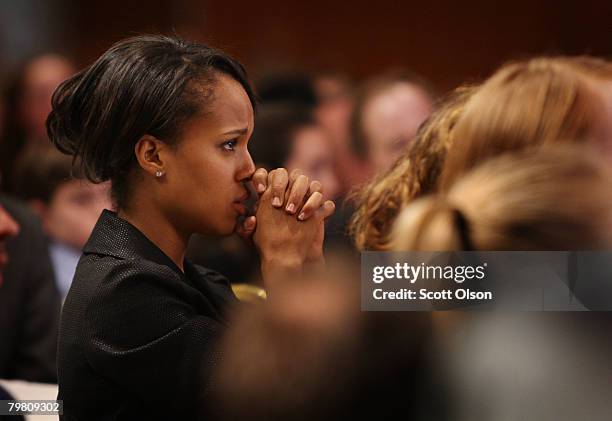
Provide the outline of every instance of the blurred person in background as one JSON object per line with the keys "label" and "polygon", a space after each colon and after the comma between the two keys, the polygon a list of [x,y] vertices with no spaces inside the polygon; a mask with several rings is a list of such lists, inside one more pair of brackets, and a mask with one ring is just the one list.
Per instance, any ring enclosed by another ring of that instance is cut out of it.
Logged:
{"label": "blurred person in background", "polygon": [[6,117],[5,116],[5,101],[1,85],[0,88],[0,134],[4,132],[4,126]]}
{"label": "blurred person in background", "polygon": [[458,180],[443,194],[426,196],[416,200],[405,208],[397,219],[392,235],[391,249],[398,250],[604,250],[612,247],[612,185],[612,170],[607,161],[601,157],[591,145],[550,145],[542,148],[511,152],[484,162]]}
{"label": "blurred person in background", "polygon": [[612,75],[610,62],[593,57],[541,57],[503,65],[480,86],[467,94],[453,94],[450,99],[442,103],[440,113],[432,116],[431,121],[424,125],[417,139],[392,169],[367,185],[355,196],[358,209],[351,227],[351,233],[358,248],[384,249],[389,247],[388,236],[390,228],[399,211],[424,192],[438,191],[453,183],[457,177],[483,160],[503,153],[555,143],[593,143],[604,155],[609,155],[612,135],[608,89]]}
{"label": "blurred person in background", "polygon": [[336,173],[341,183],[343,195],[353,187],[350,180],[352,174],[359,171],[360,164],[351,149],[350,121],[354,104],[354,87],[352,83],[347,77],[332,73],[324,73],[316,76],[313,82],[318,101],[314,111],[314,116],[317,123],[327,134],[333,146],[334,152]]}
{"label": "blurred person in background", "polygon": [[418,77],[404,73],[394,72],[375,77],[365,82],[357,93],[354,111],[351,120],[353,147],[355,152],[363,161],[366,167],[362,173],[353,175],[352,186],[360,184],[378,173],[388,170],[402,154],[413,139],[419,127],[426,119],[432,111],[434,106],[434,96],[427,82]]}
{"label": "blurred person in background", "polygon": [[285,421],[379,419],[445,420],[447,407],[443,388],[436,385],[434,371],[431,365],[431,322],[429,313],[364,313],[359,310],[359,284],[335,271],[329,279],[315,278],[303,282],[287,281],[265,305],[245,309],[235,315],[234,323],[220,345],[225,357],[218,367],[215,377],[216,420],[281,420]]}
{"label": "blurred person in background", "polygon": [[36,215],[23,204],[3,194],[0,197],[0,235],[2,239],[0,262],[2,262],[2,281],[0,285],[0,378],[50,383],[57,382],[56,358],[57,352],[57,340],[60,310],[60,298],[56,288],[47,246],[40,223]]}
{"label": "blurred person in background", "polygon": [[334,171],[334,156],[333,145],[326,131],[317,124],[313,118],[311,109],[294,103],[274,103],[261,106],[256,117],[256,125],[251,142],[251,150],[254,161],[257,165],[270,169],[280,167],[284,167],[291,171],[295,169],[301,169],[308,177],[319,180],[325,187],[324,195],[330,199],[336,199],[341,191],[339,181]]}
{"label": "blurred person in background", "polygon": [[[6,246],[6,241],[16,236],[19,231],[19,226],[15,220],[10,216],[4,208],[0,206],[0,302],[4,300],[2,297],[6,295],[2,289],[4,282],[4,270],[9,260],[9,257]],[[9,364],[6,360],[6,351],[1,350],[9,343],[9,338],[2,338],[0,349],[0,363],[0,378],[12,375],[7,373]],[[8,317],[1,313],[4,311],[0,309],[0,324],[1,328],[0,332],[13,331],[12,326],[8,326]],[[0,399],[14,399],[1,387],[0,388]],[[0,333],[0,336],[4,336],[6,333]]]}
{"label": "blurred person in background", "polygon": [[[392,235],[393,249],[405,251],[478,250],[610,250],[612,246],[612,170],[607,159],[592,145],[557,144],[536,150],[530,149],[507,153],[479,164],[458,179],[445,193],[425,196],[414,201],[398,217]],[[597,312],[561,313],[557,312],[508,314],[504,313],[472,314],[445,312],[434,317],[439,346],[437,361],[452,391],[454,420],[519,419],[529,421],[546,421],[607,418],[612,408],[608,395],[612,382],[612,365],[608,359],[612,344],[609,333],[609,317]],[[599,263],[598,279],[589,277],[589,287],[595,287],[597,297],[572,288],[573,293],[588,308],[592,303],[604,304],[603,308],[610,309],[610,279],[603,267],[611,267],[607,253]]]}
{"label": "blurred person in background", "polygon": [[0,287],[3,283],[4,279],[4,271],[9,261],[9,257],[6,245],[7,240],[16,236],[19,232],[19,226],[15,220],[11,216],[1,205],[0,208]]}
{"label": "blurred person in background", "polygon": [[[302,170],[304,174],[321,182],[325,187],[322,193],[326,198],[338,202],[342,201],[341,193],[342,186],[336,172],[337,160],[333,144],[328,133],[316,122],[311,109],[298,104],[284,103],[263,104],[257,112],[255,128],[251,142],[251,151],[255,163],[266,168],[285,167],[290,171],[298,168]],[[340,205],[334,215],[326,223],[325,230],[325,245],[327,250],[346,251],[352,248],[345,230],[345,224],[342,216],[346,211]]]}
{"label": "blurred person in background", "polygon": [[281,104],[292,104],[304,107],[310,110],[314,110],[319,101],[313,79],[310,75],[297,71],[270,71],[258,79],[255,85],[257,90],[258,98],[262,105]]}
{"label": "blurred person in background", "polygon": [[111,209],[110,193],[108,183],[95,184],[85,179],[76,178],[73,174],[73,165],[72,158],[60,152],[50,144],[31,145],[20,157],[15,166],[14,184],[19,197],[40,217],[44,231],[49,239],[49,250],[54,270],[56,283],[62,299],[66,297],[79,259],[82,254],[82,250],[104,208]]}
{"label": "blurred person in background", "polygon": [[504,153],[561,142],[568,143],[589,143],[597,147],[601,153],[612,158],[612,109],[609,105],[611,90],[605,90],[612,80],[612,64],[602,59],[581,57],[541,57],[504,65],[482,84],[479,90],[469,100],[454,130],[455,139],[444,164],[440,182],[440,189],[447,189],[461,175],[488,158]]}
{"label": "blurred person in background", "polygon": [[11,178],[13,174],[13,164],[27,145],[39,143],[49,144],[45,123],[46,119],[51,109],[51,96],[58,85],[73,74],[75,69],[68,59],[63,56],[55,54],[43,54],[34,57],[23,63],[15,73],[7,88],[6,95],[6,106],[4,130],[0,134],[0,169],[3,175],[3,190],[10,192],[15,191]]}
{"label": "blurred person in background", "polygon": [[[348,112],[344,103],[346,93],[343,87],[333,87],[337,80],[330,77],[326,80],[314,78],[304,73],[286,73],[268,74],[257,85],[259,98],[262,104],[260,112],[257,117],[257,127],[254,132],[255,138],[251,145],[255,160],[267,168],[275,168],[277,164],[286,166],[289,171],[298,167],[305,174],[318,180],[325,186],[325,196],[333,200],[338,199],[343,192],[341,182],[336,171],[338,156],[336,137],[342,137],[347,121],[343,122]],[[343,103],[339,107],[335,103]],[[341,111],[335,110],[342,107]]]}
{"label": "blurred person in background", "polygon": [[380,174],[351,194],[349,200],[356,208],[349,225],[349,233],[358,250],[386,250],[390,247],[389,235],[394,222],[400,211],[414,199],[428,193],[436,191],[439,177],[448,151],[453,142],[453,130],[462,112],[467,101],[477,88],[476,86],[462,86],[449,93],[440,103],[419,129],[414,140],[390,169]]}

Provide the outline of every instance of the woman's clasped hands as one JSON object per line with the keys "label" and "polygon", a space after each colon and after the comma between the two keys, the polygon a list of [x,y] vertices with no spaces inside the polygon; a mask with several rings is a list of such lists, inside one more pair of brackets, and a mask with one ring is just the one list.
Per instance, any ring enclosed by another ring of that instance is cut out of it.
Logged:
{"label": "woman's clasped hands", "polygon": [[307,267],[321,266],[323,260],[324,220],[333,214],[336,205],[330,200],[324,200],[323,189],[319,181],[312,181],[299,170],[293,170],[290,175],[285,168],[280,168],[270,171],[260,168],[253,174],[252,183],[259,196],[255,216],[251,216],[246,219],[240,230],[243,236],[251,235],[260,254],[262,265],[262,276],[267,287],[277,279],[301,275]]}

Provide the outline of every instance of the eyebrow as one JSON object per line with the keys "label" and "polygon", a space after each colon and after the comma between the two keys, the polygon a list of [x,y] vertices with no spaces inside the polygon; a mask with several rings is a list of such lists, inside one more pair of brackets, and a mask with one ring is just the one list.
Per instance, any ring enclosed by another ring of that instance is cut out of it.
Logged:
{"label": "eyebrow", "polygon": [[247,133],[248,132],[248,128],[242,128],[240,129],[236,129],[232,130],[222,133],[222,135],[243,135]]}

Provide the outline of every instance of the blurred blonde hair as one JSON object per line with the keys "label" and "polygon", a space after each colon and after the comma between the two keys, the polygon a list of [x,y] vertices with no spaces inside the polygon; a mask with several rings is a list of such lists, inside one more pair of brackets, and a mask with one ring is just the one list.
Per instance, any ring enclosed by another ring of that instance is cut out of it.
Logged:
{"label": "blurred blonde hair", "polygon": [[419,199],[401,213],[393,230],[393,248],[399,250],[590,250],[610,248],[612,239],[612,169],[588,147],[557,146],[536,151],[525,151],[495,158],[474,169],[452,186],[448,192]]}
{"label": "blurred blonde hair", "polygon": [[447,151],[452,143],[451,133],[463,109],[464,105],[475,90],[473,86],[465,86],[457,89],[448,96],[422,125],[415,138],[406,151],[390,170],[377,176],[371,181],[351,194],[350,199],[355,205],[356,210],[349,225],[349,232],[358,249],[384,250],[388,248],[388,235],[394,220],[402,208],[411,200],[436,189],[437,182]]}
{"label": "blurred blonde hair", "polygon": [[581,56],[559,57],[558,60],[564,61],[568,64],[586,75],[601,79],[608,80],[612,79],[612,62],[598,57],[583,55]]}
{"label": "blurred blonde hair", "polygon": [[578,143],[591,141],[604,119],[602,98],[596,93],[592,82],[593,78],[607,78],[612,74],[609,63],[603,60],[589,57],[559,57],[555,58],[538,58],[504,65],[487,80],[465,105],[464,111],[454,130],[455,141],[452,152],[445,163],[440,184],[441,189],[447,189],[455,179],[484,160],[506,152],[518,150],[536,145],[545,145],[560,142],[573,142]]}

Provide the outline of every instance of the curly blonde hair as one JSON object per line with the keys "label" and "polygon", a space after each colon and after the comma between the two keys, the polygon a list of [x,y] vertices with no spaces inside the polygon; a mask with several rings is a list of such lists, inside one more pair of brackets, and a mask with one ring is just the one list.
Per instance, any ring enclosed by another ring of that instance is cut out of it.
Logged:
{"label": "curly blonde hair", "polygon": [[[413,142],[393,167],[351,195],[356,209],[348,229],[358,249],[389,250],[389,231],[400,210],[415,198],[435,190],[448,188],[459,176],[484,160],[506,152],[520,150],[530,146],[561,142],[592,142],[593,133],[603,120],[601,113],[603,107],[593,81],[610,81],[612,77],[612,63],[603,59],[586,56],[572,57],[542,57],[506,64],[499,69],[479,87],[458,88],[432,115],[422,126]],[[447,154],[452,144],[454,153]]]}
{"label": "curly blonde hair", "polygon": [[393,249],[419,251],[484,250],[591,250],[608,249],[612,244],[612,189],[612,172],[607,161],[587,146],[557,144],[536,149],[532,148],[499,156],[480,164],[455,182],[447,192],[430,195],[416,200],[400,213],[391,234]]}
{"label": "curly blonde hair", "polygon": [[435,190],[446,154],[453,141],[451,133],[463,110],[464,105],[476,89],[473,85],[458,88],[445,98],[437,108],[423,124],[417,133],[415,138],[406,151],[390,170],[377,176],[367,184],[351,193],[349,199],[356,207],[349,225],[349,233],[358,249],[385,250],[389,248],[388,237],[391,227],[400,210],[412,199]]}

